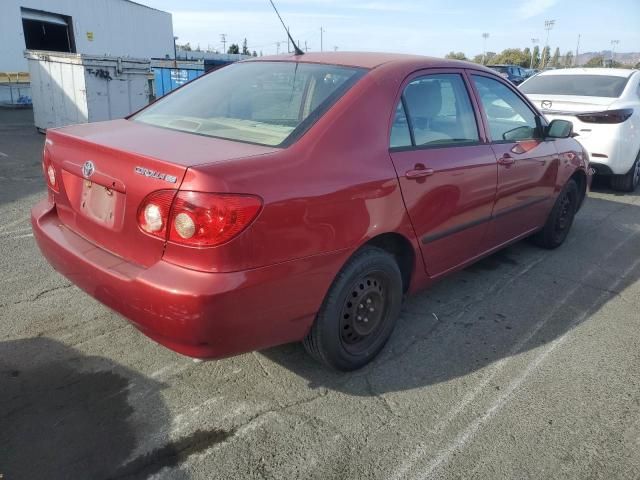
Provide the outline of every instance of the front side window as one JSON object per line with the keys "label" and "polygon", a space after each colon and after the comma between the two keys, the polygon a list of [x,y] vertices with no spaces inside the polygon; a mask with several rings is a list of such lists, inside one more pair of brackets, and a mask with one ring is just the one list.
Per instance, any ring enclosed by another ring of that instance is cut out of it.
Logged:
{"label": "front side window", "polygon": [[459,74],[434,74],[418,78],[410,83],[405,89],[403,94],[413,135],[415,146],[428,146],[459,145],[478,142],[479,138],[474,112],[464,82]]}
{"label": "front side window", "polygon": [[514,141],[537,138],[538,134],[536,115],[514,91],[499,81],[487,77],[476,75],[471,75],[477,90],[486,115],[491,136],[493,141]]}
{"label": "front side window", "polygon": [[363,69],[321,64],[312,64],[293,62],[265,62],[257,61],[233,64],[205,76],[161,99],[133,117],[135,121],[171,129],[215,137],[273,146],[285,146],[299,137],[365,73]]}

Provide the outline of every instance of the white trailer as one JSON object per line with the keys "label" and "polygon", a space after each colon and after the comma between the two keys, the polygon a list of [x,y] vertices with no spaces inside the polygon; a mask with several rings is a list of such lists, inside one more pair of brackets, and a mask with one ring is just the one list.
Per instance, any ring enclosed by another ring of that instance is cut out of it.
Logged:
{"label": "white trailer", "polygon": [[43,130],[72,124],[92,122],[122,118],[149,104],[150,60],[140,59],[74,54],[45,51],[28,51],[24,53],[28,61],[31,80],[31,92],[36,128]]}

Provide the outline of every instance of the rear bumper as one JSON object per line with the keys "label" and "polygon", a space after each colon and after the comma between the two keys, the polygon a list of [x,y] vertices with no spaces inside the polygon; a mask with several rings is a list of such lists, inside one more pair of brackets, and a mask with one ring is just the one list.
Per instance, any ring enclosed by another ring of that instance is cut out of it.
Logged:
{"label": "rear bumper", "polygon": [[199,358],[219,358],[302,339],[308,330],[335,275],[349,255],[349,251],[339,251],[252,270],[228,273],[212,273],[190,270],[161,260],[148,268],[137,266],[98,247],[63,226],[58,218],[55,206],[44,200],[32,208],[32,228],[40,250],[52,266],[78,286],[104,304],[126,317],[141,331],[166,347],[183,354]]}

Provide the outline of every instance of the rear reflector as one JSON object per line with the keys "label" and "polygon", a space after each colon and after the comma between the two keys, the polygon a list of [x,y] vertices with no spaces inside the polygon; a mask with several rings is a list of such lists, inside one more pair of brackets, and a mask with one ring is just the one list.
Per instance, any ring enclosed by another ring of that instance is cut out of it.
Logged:
{"label": "rear reflector", "polygon": [[633,109],[629,108],[625,109],[610,110],[599,112],[593,112],[575,115],[577,118],[586,123],[614,124],[621,123],[628,119],[633,113]]}
{"label": "rear reflector", "polygon": [[201,247],[209,247],[223,244],[240,234],[256,217],[262,206],[261,198],[249,195],[223,194],[169,190],[159,190],[145,197],[138,210],[138,222],[141,229],[148,234],[180,244]]}

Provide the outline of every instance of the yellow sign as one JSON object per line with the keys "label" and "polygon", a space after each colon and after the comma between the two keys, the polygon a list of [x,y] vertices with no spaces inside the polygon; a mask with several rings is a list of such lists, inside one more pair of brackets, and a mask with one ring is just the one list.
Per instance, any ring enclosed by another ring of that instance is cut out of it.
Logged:
{"label": "yellow sign", "polygon": [[87,31],[86,34],[87,38],[89,41],[93,41],[94,37],[94,36],[93,32]]}

